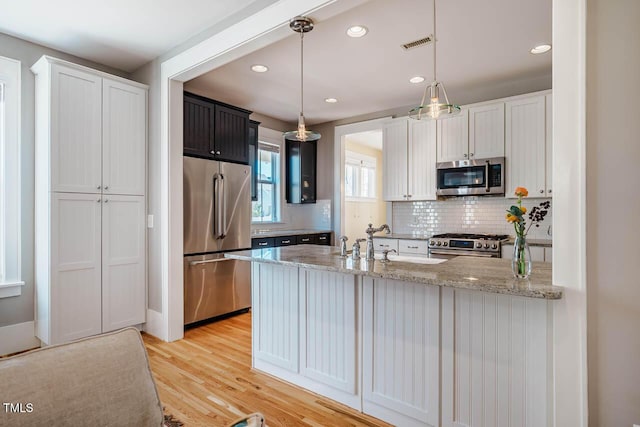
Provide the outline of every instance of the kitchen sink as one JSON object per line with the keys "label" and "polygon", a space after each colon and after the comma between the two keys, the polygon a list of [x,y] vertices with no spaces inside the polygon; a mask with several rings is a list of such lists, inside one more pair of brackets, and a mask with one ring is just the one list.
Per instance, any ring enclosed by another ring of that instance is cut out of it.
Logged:
{"label": "kitchen sink", "polygon": [[[438,264],[446,261],[446,259],[442,259],[422,257],[418,256],[398,255],[391,253],[387,255],[391,262],[397,261],[398,262],[404,262],[424,264]],[[374,259],[378,260],[382,259],[382,254],[376,254]]]}

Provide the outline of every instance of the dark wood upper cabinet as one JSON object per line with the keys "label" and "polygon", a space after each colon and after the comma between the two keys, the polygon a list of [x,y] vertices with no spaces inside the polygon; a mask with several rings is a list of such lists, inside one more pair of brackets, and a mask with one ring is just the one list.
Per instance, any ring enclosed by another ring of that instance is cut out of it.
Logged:
{"label": "dark wood upper cabinet", "polygon": [[252,168],[251,177],[251,201],[258,201],[257,192],[257,183],[258,175],[257,177],[258,157],[258,134],[259,122],[253,121],[249,121],[248,140],[248,150],[249,148],[248,156],[249,164]]}
{"label": "dark wood upper cabinet", "polygon": [[249,164],[249,119],[250,111],[219,102],[197,95],[185,92],[184,97],[184,154],[187,155],[245,164]]}
{"label": "dark wood upper cabinet", "polygon": [[312,203],[316,203],[316,185],[317,141],[305,142],[286,140],[286,183],[285,194],[287,202],[297,204]]}

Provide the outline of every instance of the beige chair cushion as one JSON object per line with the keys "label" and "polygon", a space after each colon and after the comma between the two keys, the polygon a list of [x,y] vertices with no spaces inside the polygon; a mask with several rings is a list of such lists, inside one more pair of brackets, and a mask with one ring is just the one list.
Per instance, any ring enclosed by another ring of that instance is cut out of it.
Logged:
{"label": "beige chair cushion", "polygon": [[[134,327],[70,343],[47,347],[0,360],[0,414],[0,426],[26,427],[47,426],[161,426],[163,419],[162,408],[140,333]],[[13,412],[3,403],[17,404],[22,404],[23,413]],[[31,404],[31,413],[27,404]]]}

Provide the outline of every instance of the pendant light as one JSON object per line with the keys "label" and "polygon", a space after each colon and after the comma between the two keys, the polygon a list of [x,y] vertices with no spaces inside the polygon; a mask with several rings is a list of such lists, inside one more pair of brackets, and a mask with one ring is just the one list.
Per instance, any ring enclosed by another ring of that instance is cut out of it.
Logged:
{"label": "pendant light", "polygon": [[[420,105],[414,108],[409,111],[409,117],[416,120],[427,119],[436,119],[454,115],[460,113],[460,107],[449,102],[445,88],[443,83],[437,81],[436,74],[436,48],[437,44],[436,31],[436,0],[433,3],[433,59],[433,73],[434,77],[433,81],[430,85],[426,86]],[[440,91],[442,91],[443,99],[440,96]],[[428,104],[424,102],[428,100]]]}
{"label": "pendant light", "polygon": [[290,21],[290,28],[294,31],[300,34],[300,44],[301,48],[300,61],[301,59],[300,67],[301,71],[300,82],[300,94],[301,98],[300,107],[300,114],[298,118],[298,126],[296,130],[284,133],[284,137],[289,140],[306,141],[315,141],[321,138],[320,133],[309,130],[306,129],[303,111],[303,103],[304,99],[303,90],[303,54],[304,50],[303,45],[304,34],[311,31],[314,25],[312,20],[307,17],[297,16]]}

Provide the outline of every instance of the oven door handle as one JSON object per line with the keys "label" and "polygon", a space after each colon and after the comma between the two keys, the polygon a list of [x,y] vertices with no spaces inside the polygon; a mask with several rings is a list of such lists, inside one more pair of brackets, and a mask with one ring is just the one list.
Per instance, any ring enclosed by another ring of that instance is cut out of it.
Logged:
{"label": "oven door handle", "polygon": [[479,252],[474,251],[454,250],[430,250],[429,255],[433,254],[434,255],[444,255],[463,256],[486,257],[499,257],[498,254]]}
{"label": "oven door handle", "polygon": [[485,164],[485,190],[488,194],[490,191],[490,179],[489,175],[490,171],[490,163],[488,159]]}

